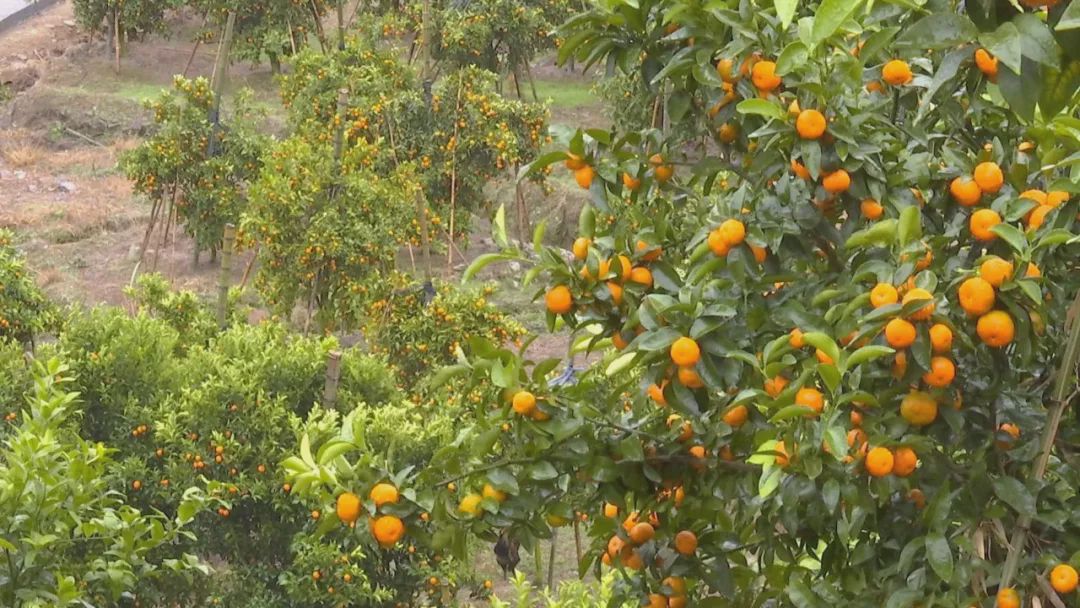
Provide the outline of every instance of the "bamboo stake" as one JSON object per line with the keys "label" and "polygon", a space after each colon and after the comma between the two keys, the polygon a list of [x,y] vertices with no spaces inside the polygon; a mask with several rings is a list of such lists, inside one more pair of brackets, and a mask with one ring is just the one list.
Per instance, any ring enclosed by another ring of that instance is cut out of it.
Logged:
{"label": "bamboo stake", "polygon": [[323,399],[323,404],[324,409],[334,409],[336,404],[341,372],[340,368],[342,355],[341,351],[335,350],[328,353],[328,359],[325,380]]}
{"label": "bamboo stake", "polygon": [[555,560],[558,535],[558,528],[552,530],[552,535],[550,543],[550,549],[548,566],[547,588],[552,589],[553,588]]}
{"label": "bamboo stake", "polygon": [[230,223],[224,227],[221,263],[218,291],[217,320],[220,328],[225,329],[227,322],[228,298],[232,267],[233,254],[235,249],[236,235],[236,229],[234,224]]}

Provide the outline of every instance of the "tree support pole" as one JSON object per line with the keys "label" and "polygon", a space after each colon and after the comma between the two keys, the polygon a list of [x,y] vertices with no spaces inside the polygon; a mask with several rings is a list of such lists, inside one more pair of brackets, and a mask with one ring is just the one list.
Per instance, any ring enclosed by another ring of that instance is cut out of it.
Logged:
{"label": "tree support pole", "polygon": [[235,249],[236,235],[236,226],[230,223],[225,225],[223,237],[221,264],[218,289],[217,318],[219,327],[224,329],[227,324],[228,299],[232,268],[233,254]]}

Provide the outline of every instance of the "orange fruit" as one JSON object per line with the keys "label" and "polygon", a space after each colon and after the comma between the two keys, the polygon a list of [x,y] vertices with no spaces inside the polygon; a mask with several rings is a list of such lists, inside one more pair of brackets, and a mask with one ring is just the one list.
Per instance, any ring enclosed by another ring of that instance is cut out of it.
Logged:
{"label": "orange fruit", "polygon": [[800,178],[804,180],[808,180],[812,177],[808,169],[798,161],[794,159],[791,159],[790,164],[791,170]]}
{"label": "orange fruit", "polygon": [[884,209],[883,205],[873,199],[864,199],[860,204],[860,212],[863,217],[869,220],[876,220],[882,217],[884,213]]}
{"label": "orange fruit", "polygon": [[884,93],[884,85],[879,80],[874,80],[866,84],[866,88],[867,92],[872,93]]}
{"label": "orange fruit", "polygon": [[629,344],[623,336],[621,332],[614,332],[611,337],[612,345],[618,350],[623,350]]}
{"label": "orange fruit", "polygon": [[728,219],[723,222],[718,229],[725,244],[732,248],[743,242],[746,234],[745,225],[740,220],[734,219]]}
{"label": "orange fruit", "polygon": [[879,308],[888,305],[897,303],[899,300],[899,295],[897,290],[893,285],[886,283],[879,283],[871,290],[870,297],[871,304],[875,308]]}
{"label": "orange fruit", "polygon": [[1070,193],[1065,191],[1052,191],[1047,194],[1045,205],[1052,207],[1056,207],[1067,201],[1070,197]]}
{"label": "orange fruit", "polygon": [[595,172],[591,166],[586,166],[579,169],[574,172],[575,179],[578,185],[583,189],[588,189],[591,187]]}
{"label": "orange fruit", "polygon": [[739,131],[738,127],[736,125],[729,123],[723,123],[718,130],[718,139],[723,143],[732,143],[737,139]]}
{"label": "orange fruit", "polygon": [[912,391],[902,399],[900,411],[901,415],[908,423],[914,426],[925,426],[931,423],[936,419],[938,411],[938,405],[936,401],[930,394],[920,391]]}
{"label": "orange fruit", "polygon": [[570,312],[573,308],[573,299],[569,288],[563,285],[559,285],[551,289],[545,296],[545,302],[547,310],[554,314],[565,314]]}
{"label": "orange fruit", "polygon": [[[617,517],[619,512],[619,508],[615,505],[610,503],[604,503],[603,508],[603,515],[609,518],[613,518]],[[617,536],[612,538],[618,538]],[[610,542],[609,545],[610,548]]]}
{"label": "orange fruit", "polygon": [[1010,437],[1006,440],[999,440],[995,441],[995,446],[1002,450],[1007,450],[1011,449],[1019,438],[1021,434],[1020,428],[1016,425],[1011,423],[1002,423],[997,431]]}
{"label": "orange fruit", "polygon": [[1029,214],[1026,220],[1028,230],[1036,230],[1042,226],[1045,221],[1047,215],[1054,211],[1054,207],[1044,205],[1036,208]]}
{"label": "orange fruit", "polygon": [[700,347],[692,338],[686,337],[680,337],[674,342],[670,348],[670,357],[675,364],[681,367],[691,367],[697,364],[700,359]]}
{"label": "orange fruit", "polygon": [[1037,189],[1030,189],[1020,193],[1019,198],[1027,199],[1034,201],[1040,205],[1045,205],[1048,201],[1048,197],[1046,193]]}
{"label": "orange fruit", "polygon": [[649,386],[647,390],[648,396],[659,405],[667,405],[666,399],[664,396],[662,387],[654,383]]}
{"label": "orange fruit", "polygon": [[778,376],[768,379],[764,382],[764,389],[770,397],[775,398],[784,390],[789,381],[782,376]]}
{"label": "orange fruit", "polygon": [[628,554],[623,556],[622,563],[625,568],[631,570],[638,570],[643,569],[644,563],[640,554],[636,550],[631,550]]}
{"label": "orange fruit", "polygon": [[658,246],[653,246],[642,240],[638,240],[635,247],[637,251],[642,253],[642,260],[649,262],[659,259],[662,253],[662,248]]}
{"label": "orange fruit", "polygon": [[814,140],[818,139],[825,133],[827,125],[826,119],[822,113],[814,109],[806,109],[798,113],[795,126],[799,137],[803,139]]}
{"label": "orange fruit", "polygon": [[908,492],[907,499],[913,503],[917,509],[921,509],[925,508],[926,502],[925,494],[919,488],[914,488]]}
{"label": "orange fruit", "polygon": [[810,415],[816,415],[822,412],[824,405],[824,398],[821,392],[814,388],[805,387],[797,391],[794,404],[808,407],[815,413]]}
{"label": "orange fruit", "polygon": [[979,270],[981,278],[994,287],[999,287],[1011,278],[1014,270],[1013,264],[997,256],[993,256],[982,263]]}
{"label": "orange fruit", "polygon": [[780,77],[775,74],[776,64],[772,61],[763,60],[754,64],[751,70],[751,79],[755,87],[760,91],[766,93],[770,92],[779,87],[782,81]]}
{"label": "orange fruit", "polygon": [[1020,597],[1016,590],[1010,587],[1006,587],[999,590],[996,595],[996,608],[1020,608],[1021,604]]}
{"label": "orange fruit", "polygon": [[646,522],[642,522],[634,525],[629,532],[629,539],[636,545],[640,545],[645,543],[652,539],[655,533],[655,531],[652,525]]}
{"label": "orange fruit", "polygon": [[734,428],[737,428],[741,426],[747,421],[749,412],[746,406],[740,404],[728,410],[723,416],[723,421],[730,426]]}
{"label": "orange fruit", "polygon": [[1067,594],[1076,590],[1080,581],[1080,576],[1075,568],[1068,564],[1059,564],[1052,569],[1050,575],[1050,581],[1051,585],[1055,591],[1061,594]]}
{"label": "orange fruit", "polygon": [[567,151],[567,157],[564,164],[565,164],[566,168],[572,171],[577,171],[587,166],[587,161],[581,156]]}
{"label": "orange fruit", "polygon": [[707,243],[709,248],[712,253],[719,257],[726,257],[730,250],[730,246],[726,242],[722,231],[718,228],[710,232],[707,239]]}
{"label": "orange fruit", "polygon": [[976,329],[979,337],[986,345],[996,348],[1000,348],[1006,346],[1013,340],[1015,333],[1014,323],[1008,312],[998,310],[987,313],[979,318]]}
{"label": "orange fruit", "polygon": [[969,225],[972,234],[975,239],[982,241],[989,241],[993,240],[997,237],[991,230],[992,227],[1002,222],[1002,218],[997,212],[990,209],[981,209],[974,212],[970,218]]}
{"label": "orange fruit", "polygon": [[921,288],[913,288],[908,291],[902,299],[902,304],[906,305],[910,302],[918,300],[929,300],[924,306],[911,313],[910,318],[914,320],[928,320],[935,310],[935,306],[932,294],[926,290]]}
{"label": "orange fruit", "polygon": [[949,191],[953,199],[959,204],[966,207],[970,207],[978,204],[982,196],[982,192],[977,183],[973,180],[967,177],[956,177],[950,182]]}
{"label": "orange fruit", "polygon": [[953,338],[953,333],[948,326],[939,323],[932,326],[929,331],[929,334],[933,352],[938,353],[946,353],[951,349]]}
{"label": "orange fruit", "polygon": [[863,414],[857,410],[853,410],[850,414],[850,418],[851,424],[857,427],[861,426],[863,423]]}
{"label": "orange fruit", "polygon": [[1039,268],[1035,263],[1029,262],[1028,266],[1025,273],[1025,278],[1038,278],[1042,276],[1041,270]]}
{"label": "orange fruit", "polygon": [[369,499],[375,503],[376,509],[385,504],[396,504],[399,499],[399,493],[396,487],[388,483],[379,483],[372,488],[369,494]]}
{"label": "orange fruit", "polygon": [[372,525],[372,532],[379,545],[385,548],[391,547],[398,543],[405,534],[405,526],[401,519],[395,516],[389,515],[385,515],[376,519]]}
{"label": "orange fruit", "polygon": [[755,260],[758,264],[763,264],[766,260],[768,256],[768,252],[766,248],[753,245],[749,245],[752,253]]}
{"label": "orange fruit", "polygon": [[955,366],[951,360],[946,357],[939,356],[931,357],[930,368],[922,377],[923,381],[928,385],[935,388],[942,388],[951,384],[955,377]]}
{"label": "orange fruit", "polygon": [[871,476],[878,477],[883,477],[892,473],[895,462],[894,454],[887,448],[883,447],[875,447],[869,451],[865,459],[865,466],[867,471]]}
{"label": "orange fruit", "polygon": [[672,165],[665,162],[662,156],[658,154],[654,154],[650,159],[650,163],[654,168],[654,175],[657,181],[661,183],[665,183],[673,177],[674,169]]}
{"label": "orange fruit", "polygon": [[680,383],[688,388],[695,389],[701,388],[706,385],[698,373],[691,367],[680,367],[677,376]]}
{"label": "orange fruit", "polygon": [[461,513],[474,517],[480,516],[481,508],[482,495],[474,493],[469,493],[462,497],[459,503],[458,510]]}
{"label": "orange fruit", "polygon": [[851,183],[850,175],[844,169],[840,169],[824,176],[822,180],[822,186],[828,193],[837,194],[847,191]]}
{"label": "orange fruit", "polygon": [[779,441],[774,445],[773,451],[776,452],[775,461],[776,465],[783,468],[789,464],[790,456],[788,452],[784,441]]}
{"label": "orange fruit", "polygon": [[652,287],[653,283],[653,277],[651,272],[648,268],[642,267],[636,267],[631,270],[630,277],[631,282],[643,285],[647,287]]}
{"label": "orange fruit", "polygon": [[613,303],[616,305],[620,305],[623,297],[623,288],[617,283],[613,281],[608,281],[606,285],[611,295]]}
{"label": "orange fruit", "polygon": [[991,161],[987,161],[979,164],[975,167],[973,174],[973,179],[983,193],[997,193],[1002,187],[1004,183],[1004,178],[1003,173],[999,165]]}
{"label": "orange fruit", "polygon": [[885,327],[885,334],[886,342],[892,347],[896,349],[901,349],[909,347],[915,342],[916,337],[916,327],[910,322],[900,318],[894,318],[887,323]]}
{"label": "orange fruit", "polygon": [[668,600],[666,596],[658,593],[652,593],[647,596],[646,602],[642,604],[643,608],[669,608]]}
{"label": "orange fruit", "polygon": [[868,439],[866,434],[863,430],[856,428],[849,431],[846,438],[847,445],[853,448],[857,448],[863,445]]}
{"label": "orange fruit", "polygon": [[695,534],[688,530],[682,530],[676,534],[674,542],[675,548],[678,553],[687,556],[694,554],[697,548],[698,540]]}
{"label": "orange fruit", "polygon": [[918,461],[917,455],[913,449],[909,447],[900,447],[895,450],[894,457],[893,474],[899,477],[907,477],[911,475],[917,467]]}
{"label": "orange fruit", "polygon": [[973,316],[983,315],[992,309],[996,298],[994,289],[991,283],[980,277],[971,277],[961,283],[958,294],[960,306],[964,311]]}
{"label": "orange fruit", "polygon": [[628,256],[619,254],[617,257],[619,264],[620,274],[619,279],[622,283],[630,280],[633,267],[631,260]]}
{"label": "orange fruit", "polygon": [[904,61],[898,59],[894,59],[886,63],[882,69],[882,79],[887,83],[894,86],[899,86],[907,84],[912,81],[913,75],[909,65]]}
{"label": "orange fruit", "polygon": [[577,260],[585,260],[587,257],[589,248],[591,245],[591,239],[584,237],[578,237],[573,244],[572,249],[574,256]]}
{"label": "orange fruit", "polygon": [[794,328],[790,333],[789,343],[793,348],[800,349],[804,346],[803,333],[798,328]]}
{"label": "orange fruit", "polygon": [[687,589],[685,581],[682,577],[669,576],[661,582],[662,586],[667,587],[672,595],[684,595]]}
{"label": "orange fruit", "polygon": [[829,355],[820,349],[815,349],[815,355],[819,362],[826,365],[830,364],[834,364],[835,362]]}
{"label": "orange fruit", "polygon": [[622,182],[624,186],[628,189],[632,191],[636,191],[640,187],[641,181],[640,179],[633,176],[626,172],[622,173]]}
{"label": "orange fruit", "polygon": [[482,489],[481,493],[483,498],[488,498],[500,503],[504,502],[508,497],[507,493],[499,490],[490,484],[485,484]]}
{"label": "orange fruit", "polygon": [[537,399],[531,392],[522,390],[515,393],[512,399],[512,407],[515,412],[524,416],[529,416],[535,411],[536,407]]}
{"label": "orange fruit", "polygon": [[991,82],[996,82],[998,70],[998,59],[990,54],[986,49],[980,48],[975,51],[974,59],[977,67]]}
{"label": "orange fruit", "polygon": [[353,523],[358,520],[361,510],[361,503],[360,499],[357,495],[350,492],[340,494],[337,500],[336,507],[336,512],[339,520],[347,524]]}
{"label": "orange fruit", "polygon": [[738,79],[733,72],[734,66],[733,60],[729,58],[724,58],[717,61],[716,68],[718,74],[725,83],[733,82]]}

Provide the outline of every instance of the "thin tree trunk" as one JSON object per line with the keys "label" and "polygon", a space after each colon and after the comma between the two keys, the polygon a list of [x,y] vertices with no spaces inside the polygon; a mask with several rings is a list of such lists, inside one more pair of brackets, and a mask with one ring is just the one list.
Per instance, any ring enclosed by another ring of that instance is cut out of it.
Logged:
{"label": "thin tree trunk", "polygon": [[225,226],[223,235],[221,269],[218,288],[217,319],[219,327],[225,329],[227,322],[228,298],[231,277],[233,256],[236,238],[236,227],[230,223]]}
{"label": "thin tree trunk", "polygon": [[115,34],[114,38],[115,60],[115,73],[119,74],[121,70],[121,50],[123,33],[120,27],[120,12],[118,7],[115,7],[113,12],[114,30]]}
{"label": "thin tree trunk", "polygon": [[336,11],[338,31],[338,50],[343,51],[345,48],[345,35],[344,10],[343,8],[344,0],[337,0],[336,7]]}
{"label": "thin tree trunk", "polygon": [[533,98],[535,102],[539,101],[536,85],[536,83],[531,71],[531,66],[529,62],[524,62],[525,69],[528,80],[530,85]]}
{"label": "thin tree trunk", "polygon": [[558,536],[558,528],[552,530],[552,536],[550,542],[550,549],[548,565],[547,588],[552,589],[554,585],[554,569]]}
{"label": "thin tree trunk", "polygon": [[241,292],[245,289],[250,276],[250,274],[257,260],[260,250],[260,244],[256,243],[255,247],[252,253],[252,256],[245,268],[239,288]]}

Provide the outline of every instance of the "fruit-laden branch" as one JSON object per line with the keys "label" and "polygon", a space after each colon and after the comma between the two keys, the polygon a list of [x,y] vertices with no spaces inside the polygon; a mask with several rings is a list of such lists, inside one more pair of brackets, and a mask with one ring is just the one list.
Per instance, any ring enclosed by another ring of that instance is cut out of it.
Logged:
{"label": "fruit-laden branch", "polygon": [[[1041,448],[1034,465],[1032,473],[1033,478],[1038,481],[1044,477],[1063,412],[1070,400],[1077,380],[1076,375],[1077,362],[1080,355],[1080,319],[1072,313],[1071,325],[1065,346],[1064,354],[1051,397],[1052,403],[1048,412],[1047,422],[1042,437]],[[1020,516],[1013,534],[1001,575],[1000,587],[1008,587],[1017,570],[1019,558],[1026,544],[1032,517],[1026,514]],[[1080,293],[1078,293],[1070,312],[1075,313],[1080,307]]]}

